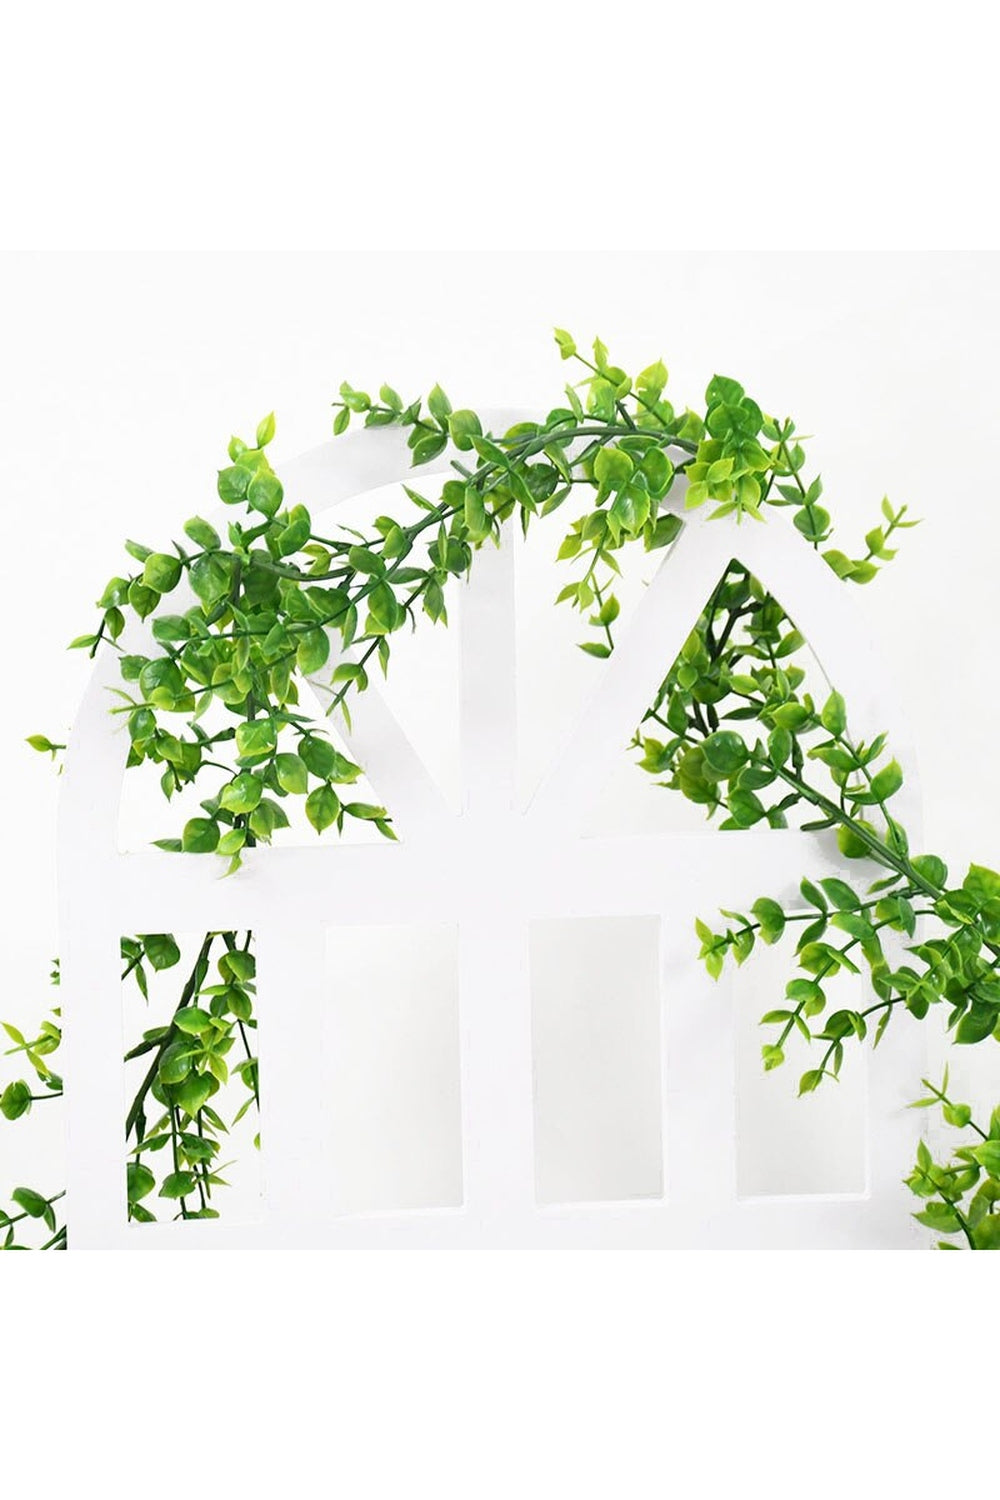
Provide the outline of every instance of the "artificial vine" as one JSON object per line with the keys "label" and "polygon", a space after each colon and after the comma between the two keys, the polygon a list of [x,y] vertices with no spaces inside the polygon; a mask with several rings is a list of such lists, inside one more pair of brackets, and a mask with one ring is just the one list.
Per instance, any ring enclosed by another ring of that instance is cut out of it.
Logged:
{"label": "artificial vine", "polygon": [[[190,518],[170,551],[127,542],[135,567],[113,577],[100,597],[97,627],[71,644],[91,654],[108,647],[118,655],[131,766],[154,762],[167,800],[191,783],[206,788],[200,814],[156,842],[163,850],[221,856],[233,875],[252,846],[270,842],[299,804],[318,834],[356,818],[393,839],[390,811],[351,797],[361,771],[302,707],[299,690],[306,679],[349,724],[352,697],[365,691],[375,664],[388,671],[394,634],[422,616],[446,624],[448,584],[469,572],[476,552],[516,515],[525,534],[579,491],[587,507],[564,531],[557,555],[576,575],[558,594],[590,627],[580,649],[601,659],[613,651],[620,556],[627,547],[663,548],[683,529],[683,509],[709,504],[714,517],[761,522],[770,508],[788,508],[796,529],[842,580],[865,584],[894,556],[893,535],[914,523],[887,502],[859,557],[828,546],[833,529],[820,478],[805,476],[806,455],[793,422],[768,416],[734,379],[714,377],[701,411],[677,410],[666,395],[668,372],[659,360],[630,378],[597,340],[588,359],[560,329],[556,344],[578,376],[546,418],[492,434],[470,408],[455,409],[440,387],[409,404],[386,384],[375,397],[344,382],[334,405],[334,434],[356,423],[404,428],[415,469],[453,451],[451,476],[430,496],[404,486],[410,509],[377,517],[368,532],[318,533],[304,504],[289,506],[267,453],[275,428],[273,414],[259,424],[253,445],[233,437],[217,483],[217,496],[235,512],[224,536],[200,515]],[[757,943],[798,937],[784,1004],[763,1017],[776,1030],[764,1049],[765,1068],[780,1066],[793,1037],[820,1045],[821,1058],[801,1076],[801,1093],[838,1076],[849,1041],[880,1038],[900,1007],[919,1019],[944,1000],[958,1043],[999,1034],[1000,875],[976,865],[956,888],[939,856],[913,853],[889,806],[904,777],[882,734],[866,744],[851,737],[846,702],[834,691],[820,706],[807,690],[802,636],[764,587],[735,561],[715,590],[633,740],[643,770],[705,809],[723,828],[780,827],[805,814],[807,828],[834,830],[843,856],[873,860],[885,872],[876,882],[802,881],[804,909],[787,909],[765,895],[719,930],[697,923],[705,965],[717,978],[728,955],[742,964]],[[212,1215],[213,1164],[224,1122],[208,1101],[229,1077],[225,1055],[243,1033],[242,1079],[257,1100],[256,1063],[245,1034],[253,1027],[251,935],[209,934],[170,1025],[142,1039],[151,1057],[141,1102],[129,1112],[131,1216],[142,1220],[157,1180],[147,1153],[171,1147],[159,1197],[177,1200],[179,1216]],[[972,1248],[994,1248],[997,1113],[979,1145],[959,1148],[958,1168],[920,1159],[914,1191],[933,1199],[941,1233],[964,1233]],[[828,1013],[825,980],[864,967],[873,1003]],[[916,939],[918,920],[934,923],[932,934],[907,945],[913,962],[897,963],[886,954],[884,931]],[[125,631],[130,617],[150,622],[152,645],[130,650]],[[215,942],[223,943],[217,984],[204,987]],[[968,1215],[958,1205],[983,1172],[988,1177]],[[149,955],[148,938],[131,938],[123,956]],[[685,480],[682,510],[668,508],[680,476]],[[34,748],[54,754],[63,747],[35,735]],[[150,1098],[162,1111],[150,1125],[145,1116]],[[961,1117],[941,1093],[947,1119]]]}

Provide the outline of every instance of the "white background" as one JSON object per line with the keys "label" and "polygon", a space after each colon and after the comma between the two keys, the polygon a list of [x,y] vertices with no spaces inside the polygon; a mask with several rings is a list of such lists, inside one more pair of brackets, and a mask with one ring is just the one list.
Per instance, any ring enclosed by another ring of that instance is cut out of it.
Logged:
{"label": "white background", "polygon": [[[678,372],[684,328],[692,362],[723,365],[731,339],[756,360],[784,342],[790,401],[805,427],[876,452],[880,471],[840,501],[867,507],[881,486],[917,483],[936,530],[911,533],[906,572],[879,584],[878,608],[900,628],[900,670],[935,683],[949,633],[961,643],[947,680],[977,695],[960,756],[930,706],[918,710],[929,828],[956,850],[996,839],[988,790],[993,616],[989,612],[994,487],[989,459],[997,404],[984,367],[995,306],[991,270],[937,262],[934,297],[914,296],[905,353],[883,336],[885,311],[923,279],[923,269],[760,268],[746,249],[997,249],[991,11],[979,0],[902,11],[893,0],[808,8],[778,0],[754,7],[637,5],[615,25],[511,0],[502,15],[449,4],[388,19],[384,9],[328,12],[288,2],[279,21],[261,4],[23,8],[5,21],[2,110],[10,245],[70,248],[555,248],[559,262],[522,269],[520,298],[505,296],[497,273],[407,265],[407,290],[383,283],[355,326],[391,304],[428,336],[410,345],[423,383],[431,341],[484,320],[516,347],[516,397],[528,397],[527,347],[550,322],[593,321],[615,345],[618,323],[602,310],[631,308]],[[357,1495],[383,1496],[433,1483],[445,1495],[556,1494],[661,1494],[673,1482],[712,1494],[761,1474],[773,1494],[835,1495],[866,1472],[900,1491],[952,1483],[953,1453],[901,1440],[959,1368],[969,1431],[989,1419],[991,1390],[977,1355],[995,1340],[988,1265],[971,1257],[729,1258],[415,1260],[307,1259],[248,1258],[225,1271],[235,1331],[212,1345],[217,1419],[241,1434],[236,1449],[187,1433],[187,1454],[206,1490],[277,1482],[296,1494],[335,1468]],[[174,1494],[177,1476],[161,1461],[148,1383],[134,1377],[137,1341],[182,1383],[190,1377],[190,1341],[162,1338],[173,1285],[169,1257],[152,1296],[147,1264],[62,1259],[59,1285],[48,1263],[26,1256],[5,1265],[4,1324],[5,1480],[38,1475],[44,1451],[51,1483],[98,1476],[106,1493]],[[102,309],[72,311],[78,379],[65,380],[56,303],[22,268],[3,277],[4,373],[38,447],[41,411],[60,423],[95,399],[87,371],[106,360]],[[674,276],[643,284],[633,261],[610,282],[573,261],[581,247],[728,247],[740,251],[692,304]],[[256,277],[227,265],[199,279],[232,287],[243,328],[238,360],[216,359],[235,382],[249,368],[268,405],[284,399],[246,350],[273,319]],[[135,355],[116,385],[136,391],[121,426],[144,419],[136,371],[164,354],[156,333],[186,326],[173,308],[134,331]],[[4,811],[31,804],[38,849],[49,847],[50,781],[12,748],[18,777]],[[25,876],[15,842],[7,864],[25,895],[17,918],[26,935],[50,921],[44,856]],[[839,334],[834,365],[786,342],[789,302]],[[37,645],[50,677],[44,710],[68,714],[78,678],[51,654],[61,628]],[[305,320],[352,317],[353,289],[319,275],[319,299],[302,298]],[[97,489],[84,478],[61,488],[65,525],[95,508]],[[897,402],[898,428],[855,418],[858,390]],[[927,322],[955,329],[952,386]],[[893,609],[918,578],[936,585],[919,614]],[[12,737],[38,726],[12,688],[6,699]],[[210,311],[198,296],[187,338],[215,341]],[[300,365],[313,410],[294,402],[312,439],[323,398]],[[69,567],[30,540],[24,556],[40,573]],[[804,398],[826,386],[845,423]],[[208,412],[200,453],[214,459],[219,430]],[[256,386],[232,402],[232,422],[258,403]],[[975,533],[960,553],[951,531],[958,513]],[[323,378],[340,379],[340,350],[324,350]],[[437,279],[439,308],[422,303],[418,282]],[[8,674],[27,637],[9,626]],[[905,389],[921,404],[912,424],[901,417]],[[910,379],[928,357],[942,378]]]}

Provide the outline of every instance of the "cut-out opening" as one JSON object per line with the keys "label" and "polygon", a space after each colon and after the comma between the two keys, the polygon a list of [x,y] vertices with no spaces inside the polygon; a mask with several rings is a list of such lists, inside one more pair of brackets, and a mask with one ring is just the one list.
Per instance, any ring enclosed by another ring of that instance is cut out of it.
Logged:
{"label": "cut-out opening", "polygon": [[653,916],[539,920],[530,925],[530,947],[536,1201],[543,1204],[658,1198],[663,1194],[662,1060],[659,971],[659,920]]}
{"label": "cut-out opening", "polygon": [[[670,693],[665,691],[661,701],[651,700],[649,717],[638,726],[638,735],[651,744],[649,750],[623,743],[622,752],[588,809],[583,828],[584,836],[649,836],[706,830],[706,808],[665,784],[674,773],[665,756],[662,771],[656,765],[657,747],[671,748],[677,730],[669,723]],[[722,616],[715,643],[744,643],[748,653],[736,664],[741,675],[773,665],[801,669],[804,675],[797,692],[810,692],[821,706],[830,690],[818,656],[762,579],[761,583],[781,613],[782,648],[790,646],[787,656],[779,655],[771,662],[766,651],[754,656],[755,647],[741,623],[739,611],[748,601],[734,603],[732,625],[729,610]],[[741,731],[740,710],[749,700],[733,693],[713,703],[710,670],[692,687],[699,734],[719,728]],[[744,575],[754,577],[737,558],[732,559],[706,600],[705,610],[723,587]],[[810,806],[802,805],[787,812],[788,828],[796,829],[816,815]],[[686,660],[682,649],[664,674],[663,684],[674,683]],[[621,650],[651,650],[644,642],[623,642]],[[776,787],[765,803],[777,803],[787,788]],[[755,827],[781,833],[764,820]],[[758,737],[761,728],[754,724],[753,735]]]}
{"label": "cut-out opening", "polygon": [[151,933],[122,937],[122,995],[125,1043],[124,1081],[127,1208],[130,1223],[217,1218],[242,1224],[260,1218],[261,1186],[255,960],[250,932],[215,932],[202,934]]}
{"label": "cut-out opening", "polygon": [[453,926],[396,925],[328,928],[326,942],[327,1004],[324,1011],[322,1049],[312,1068],[329,1101],[327,1147],[332,1211],[346,1213],[460,1207],[463,1199],[457,932]]}
{"label": "cut-out opening", "polygon": [[[459,630],[456,625],[459,583],[453,579],[445,593],[451,624],[447,629],[418,612],[419,630],[394,633],[388,675],[383,674],[374,655],[367,667],[372,683],[455,812],[461,800],[458,690]],[[118,820],[118,846],[121,853],[147,849],[155,840],[176,835],[188,819],[206,816],[202,803],[214,796],[229,778],[222,770],[203,771],[192,784],[171,787],[169,808],[165,803],[161,777],[170,773],[166,763],[149,760],[130,769],[123,783]],[[403,515],[414,508],[398,483],[361,494],[334,508],[312,507],[316,535],[339,535],[352,542],[371,534],[375,518],[385,514]],[[330,661],[313,684],[295,676],[299,699],[293,710],[309,717],[340,753],[356,761],[346,741],[341,713],[328,714],[329,698],[324,686],[336,663],[339,637],[334,631]],[[270,787],[266,793],[290,822],[272,831],[274,846],[310,846],[318,837],[304,815],[304,797],[287,796]],[[386,807],[391,819],[390,800],[363,775],[345,788],[341,800]],[[382,836],[372,822],[347,816],[338,841],[351,844],[380,842]],[[199,725],[210,738],[236,721],[217,703],[211,704]],[[156,712],[161,729],[186,739],[189,714],[174,714],[161,709]],[[234,755],[232,744],[223,741],[218,750],[220,760],[230,764]],[[142,699],[137,682],[121,684],[138,704]],[[178,597],[177,610],[182,611],[197,601]],[[285,735],[278,748],[285,752],[296,747]],[[441,480],[431,475],[429,488],[433,495]],[[310,496],[295,494],[294,499],[310,505]],[[123,734],[127,716],[118,703]],[[210,747],[202,753],[211,760]]]}
{"label": "cut-out opening", "polygon": [[[209,810],[202,805],[216,795],[230,778],[223,770],[202,773],[196,781],[172,792],[167,803],[160,783],[165,767],[148,760],[129,769],[123,780],[119,804],[118,837],[119,853],[147,851],[159,839],[178,836],[189,818],[204,818]],[[271,832],[270,843],[273,847],[314,847],[319,836],[306,817],[304,796],[284,795],[268,786],[262,795],[278,806],[289,822]],[[318,729],[346,761],[357,764],[336,724],[324,715],[317,696],[306,682],[300,685],[299,711],[312,717]],[[342,832],[334,835],[341,844],[377,844],[385,841],[373,822],[345,816]],[[378,790],[361,770],[354,780],[337,787],[342,801],[384,806]],[[203,727],[209,732],[233,723],[217,710],[206,715]],[[161,714],[162,726],[183,735],[185,727],[183,716]],[[322,784],[319,778],[309,775],[309,791]],[[280,742],[278,750],[293,749],[294,742]]]}
{"label": "cut-out opening", "polygon": [[[819,1041],[808,1046],[795,1035],[789,1038],[784,1065],[767,1073],[762,1069],[761,1046],[774,1040],[774,1027],[760,1027],[761,1014],[781,1006],[789,973],[789,952],[778,945],[773,948],[759,947],[736,981],[737,1193],[742,1198],[796,1196],[863,1197],[868,1190],[868,1055],[862,1046],[847,1046],[839,1083],[825,1078],[818,1089],[798,1098],[800,1074],[819,1065]],[[857,978],[848,973],[824,979],[829,1011],[857,1006]]]}

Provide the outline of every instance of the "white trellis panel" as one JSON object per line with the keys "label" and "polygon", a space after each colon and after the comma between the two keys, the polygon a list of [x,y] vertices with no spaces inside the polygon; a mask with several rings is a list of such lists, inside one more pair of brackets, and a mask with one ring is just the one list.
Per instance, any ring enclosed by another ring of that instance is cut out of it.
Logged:
{"label": "white trellis panel", "polygon": [[[661,563],[561,753],[526,810],[517,806],[513,555],[511,543],[482,549],[460,594],[463,810],[454,816],[375,688],[357,700],[349,744],[393,814],[399,845],[339,846],[332,836],[313,847],[254,850],[238,877],[220,880],[216,860],[117,851],[117,824],[127,740],[107,711],[117,668],[111,652],[99,659],[78,716],[66,760],[59,839],[69,1147],[68,1214],[73,1248],[424,1246],[901,1247],[916,1244],[901,1178],[911,1162],[917,1121],[905,1108],[922,1068],[921,1028],[897,1022],[869,1064],[867,1186],[858,1196],[737,1197],[733,1002],[740,978],[712,985],[695,959],[691,920],[722,905],[744,908],[763,892],[793,900],[799,877],[846,872],[830,844],[798,832],[689,833],[635,838],[581,837],[579,808],[586,789],[603,783],[729,561],[736,556],[771,588],[849,701],[852,729],[866,737],[885,727],[909,773],[900,815],[916,835],[919,812],[913,757],[864,613],[864,596],[842,583],[779,515],[766,525],[709,523],[696,511]],[[324,939],[331,925],[441,921],[458,923],[464,1202],[460,1208],[338,1215],[304,1207],[302,1182],[323,1180],[324,1088],[301,1089],[297,1038],[322,1007]],[[264,1189],[260,1222],[190,1221],[128,1226],[125,1211],[120,934],[147,931],[200,932],[252,927],[257,942]],[[528,923],[535,918],[660,915],[665,1191],[662,1199],[542,1206],[535,1204]],[[400,432],[382,429],[349,434],[281,467],[288,502],[304,501],[313,512],[409,476],[409,455]],[[525,414],[493,411],[486,420],[500,431]]]}

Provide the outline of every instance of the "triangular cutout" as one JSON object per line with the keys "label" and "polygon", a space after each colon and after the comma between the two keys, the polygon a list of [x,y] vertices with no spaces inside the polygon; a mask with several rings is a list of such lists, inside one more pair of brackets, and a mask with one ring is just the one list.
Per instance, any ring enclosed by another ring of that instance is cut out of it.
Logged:
{"label": "triangular cutout", "polygon": [[831,689],[815,652],[777,598],[748,567],[734,557],[719,577],[683,646],[671,664],[635,732],[592,802],[582,830],[588,836],[643,835],[704,830],[707,818],[717,827],[798,828],[816,818],[813,807],[792,804],[789,787],[779,782],[765,798],[749,783],[734,812],[724,804],[725,786],[705,763],[699,742],[720,731],[738,734],[750,723],[749,742],[766,735],[756,717],[756,708],[778,689],[800,699],[807,694],[821,708]]}

